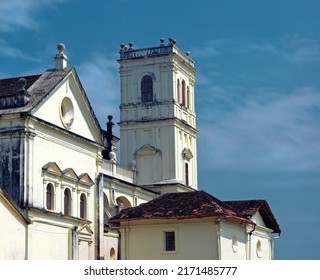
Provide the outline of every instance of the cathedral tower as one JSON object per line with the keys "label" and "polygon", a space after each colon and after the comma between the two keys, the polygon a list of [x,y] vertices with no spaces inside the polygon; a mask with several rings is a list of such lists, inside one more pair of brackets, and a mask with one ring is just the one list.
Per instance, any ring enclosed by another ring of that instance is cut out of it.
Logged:
{"label": "cathedral tower", "polygon": [[174,39],[169,38],[169,43],[165,44],[162,38],[159,46],[134,50],[132,42],[127,46],[121,45],[119,62],[120,66],[121,90],[120,120],[121,164],[137,170],[137,184],[152,186],[160,189],[164,192],[171,191],[183,191],[197,188],[197,180],[196,119],[194,101],[194,77],[195,73],[194,62],[190,57],[190,53],[183,54],[176,46]]}

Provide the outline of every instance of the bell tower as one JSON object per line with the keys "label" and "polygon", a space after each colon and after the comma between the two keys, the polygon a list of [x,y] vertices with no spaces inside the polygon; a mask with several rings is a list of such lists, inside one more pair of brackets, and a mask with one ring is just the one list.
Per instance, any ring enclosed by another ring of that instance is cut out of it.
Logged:
{"label": "bell tower", "polygon": [[195,73],[194,62],[190,57],[190,52],[183,53],[177,48],[175,39],[169,38],[169,43],[165,43],[164,39],[160,39],[160,45],[155,47],[134,49],[132,42],[127,46],[121,44],[119,64],[120,68],[121,99],[120,110],[120,122],[121,164],[137,170],[137,184],[154,188],[162,192],[183,191],[197,189],[197,179],[196,118],[194,102],[194,93]]}

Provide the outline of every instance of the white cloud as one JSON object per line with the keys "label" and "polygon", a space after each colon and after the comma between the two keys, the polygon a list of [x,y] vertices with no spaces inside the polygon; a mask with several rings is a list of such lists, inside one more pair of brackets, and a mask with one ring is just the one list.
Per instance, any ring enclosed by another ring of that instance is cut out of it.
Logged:
{"label": "white cloud", "polygon": [[206,149],[204,158],[210,161],[210,166],[217,169],[234,170],[295,171],[318,171],[320,166],[320,149],[319,145],[320,133],[319,121],[320,117],[320,91],[314,88],[309,87],[297,89],[287,94],[274,92],[267,89],[260,89],[260,92],[245,96],[242,103],[230,110],[220,113],[218,108],[213,109],[210,115],[210,109],[206,110],[206,119],[200,121],[199,143],[205,143]]}
{"label": "white cloud", "polygon": [[58,4],[68,1],[69,0],[7,0],[1,0],[0,5],[0,32],[10,32],[14,31],[16,27],[31,29],[37,29],[38,25],[35,14],[41,10],[47,8],[53,7]]}
{"label": "white cloud", "polygon": [[221,51],[219,51],[219,49],[223,49],[223,46],[230,44],[230,41],[223,39],[219,39],[217,40],[211,40],[207,42],[202,46],[197,45],[197,46],[191,48],[191,56],[194,57],[217,57],[221,55]]}
{"label": "white cloud", "polygon": [[15,47],[10,46],[6,40],[2,38],[0,38],[0,54],[5,56],[16,57],[20,57],[22,56],[22,52],[18,49],[14,48]]}
{"label": "white cloud", "polygon": [[276,44],[278,43],[264,42],[260,43],[254,42],[243,42],[239,44],[239,46],[240,52],[247,53],[257,52],[272,55],[279,55],[281,52],[281,48]]}
{"label": "white cloud", "polygon": [[238,60],[241,55],[248,55],[252,56],[256,53],[276,57],[287,62],[301,63],[306,62],[318,62],[320,59],[320,42],[316,39],[308,37],[300,36],[295,35],[276,39],[273,41],[260,41],[260,42],[245,40],[239,41],[235,41],[223,39],[219,40],[211,40],[203,44],[203,46],[199,46],[192,48],[192,55],[195,57],[212,57],[214,58],[219,56],[228,57],[232,54],[236,54]]}
{"label": "white cloud", "polygon": [[0,37],[0,55],[2,56],[6,56],[16,58],[21,58],[26,60],[35,61],[39,61],[39,59],[38,59],[33,56],[29,56],[23,53],[21,50],[11,46],[6,40]]}
{"label": "white cloud", "polygon": [[294,36],[283,40],[283,47],[284,45],[283,57],[289,61],[297,63],[306,62],[318,62],[320,59],[320,44],[316,39],[308,38],[300,36]]}
{"label": "white cloud", "polygon": [[93,108],[102,127],[105,129],[105,124],[108,120],[107,115],[114,115],[113,123],[119,122],[120,87],[118,69],[118,65],[114,58],[109,58],[104,55],[99,53],[96,53],[91,56],[91,60],[83,63],[77,66],[77,71]]}

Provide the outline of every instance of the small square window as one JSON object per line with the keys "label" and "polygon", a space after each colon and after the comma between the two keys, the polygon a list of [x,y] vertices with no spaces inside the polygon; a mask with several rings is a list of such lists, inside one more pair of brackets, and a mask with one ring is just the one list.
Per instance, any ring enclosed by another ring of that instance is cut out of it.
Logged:
{"label": "small square window", "polygon": [[171,232],[165,232],[165,251],[175,251],[175,232],[173,231],[169,231]]}

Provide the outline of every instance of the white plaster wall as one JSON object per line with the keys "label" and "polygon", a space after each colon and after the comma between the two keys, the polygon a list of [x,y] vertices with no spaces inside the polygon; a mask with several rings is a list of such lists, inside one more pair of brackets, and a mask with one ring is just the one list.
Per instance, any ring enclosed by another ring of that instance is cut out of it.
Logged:
{"label": "white plaster wall", "polygon": [[[247,258],[246,251],[246,231],[245,227],[241,226],[240,223],[236,222],[222,221],[224,222],[220,222],[220,235],[221,257],[222,260],[244,260]],[[234,237],[237,239],[237,246],[235,247],[232,242]]]}
{"label": "white plaster wall", "polygon": [[[129,164],[133,160],[137,161],[138,175],[137,173],[138,184],[143,185],[162,181],[175,179],[185,183],[185,162],[189,163],[189,185],[197,189],[197,160],[196,139],[195,135],[191,134],[174,121],[161,121],[149,123],[139,123],[121,128],[121,134],[124,140],[121,149],[123,161]],[[138,155],[134,153],[145,145],[149,145],[161,151],[154,154],[146,155]],[[183,158],[182,151],[186,148],[190,149],[194,157],[188,160]],[[125,141],[125,139],[132,139],[132,141]]]}
{"label": "white plaster wall", "polygon": [[2,223],[0,234],[0,260],[21,260],[25,259],[26,237],[26,229],[27,225],[18,215],[0,196],[0,209],[1,225]]}
{"label": "white plaster wall", "polygon": [[[176,117],[187,122],[191,127],[196,127],[194,108],[194,70],[182,62],[174,56],[164,56],[160,57],[137,60],[128,60],[120,62],[122,66],[120,71],[121,83],[121,122],[128,121],[132,122],[129,124],[122,124],[120,128],[121,146],[121,163],[128,166],[134,159],[138,161],[138,184],[150,184],[161,181],[175,179],[185,183],[185,161],[182,157],[182,152],[184,148],[190,148],[194,156],[189,163],[189,185],[197,189],[196,138],[196,132],[184,125],[175,121],[165,121],[162,119]],[[153,77],[153,91],[155,98],[159,103],[148,106],[139,104],[141,92],[141,80],[144,75],[149,75]],[[179,103],[177,89],[177,81],[179,79],[181,84],[183,79],[190,90],[190,109],[183,108]],[[135,152],[144,145],[150,145],[161,151],[161,155],[147,156],[135,158]],[[178,141],[178,132],[182,133],[183,141]],[[134,122],[141,120],[154,120],[151,122]],[[146,130],[149,136],[145,138]],[[186,134],[186,142],[184,139],[184,134]]]}
{"label": "white plaster wall", "polygon": [[[45,204],[46,196],[46,187],[47,183],[53,183],[55,192],[54,203],[54,208],[53,212],[59,213],[63,213],[63,204],[64,188],[69,187],[71,191],[71,216],[80,218],[80,195],[84,192],[87,198],[87,219],[92,222],[91,227],[95,229],[95,185],[88,187],[59,176],[50,175],[45,177],[42,168],[49,162],[55,162],[62,171],[67,168],[72,168],[78,176],[83,173],[87,173],[95,183],[97,168],[97,155],[99,151],[97,146],[66,135],[58,131],[53,130],[38,123],[31,123],[36,135],[33,140],[30,140],[30,148],[27,159],[26,174],[27,185],[29,185],[29,202],[32,202],[34,207],[46,210]],[[69,229],[76,225],[68,225],[67,228],[62,228],[56,225],[57,221],[49,215],[42,217],[44,224],[40,224],[34,223],[29,230],[30,259],[67,259],[72,258],[70,251],[72,247],[70,242],[71,234]],[[95,242],[93,238],[93,244],[87,248],[86,254],[94,259],[94,246]],[[84,243],[78,250],[83,250]],[[85,257],[83,254],[79,257]]]}
{"label": "white plaster wall", "polygon": [[110,236],[105,235],[104,238],[104,253],[105,259],[110,260],[111,260],[111,258],[110,254],[112,247],[115,251],[115,260],[119,259],[118,258],[118,238]]}
{"label": "white plaster wall", "polygon": [[[45,199],[45,188],[42,170],[43,166],[49,162],[54,162],[59,166],[62,171],[67,168],[72,168],[79,175],[83,173],[88,173],[92,180],[95,180],[97,167],[96,158],[97,152],[94,147],[71,138],[66,137],[62,133],[51,131],[36,124],[34,126],[37,135],[33,141],[33,151],[30,156],[30,161],[34,167],[29,170],[31,174],[29,175],[32,182],[33,190],[32,189],[33,202],[33,206],[43,208]],[[56,208],[58,211],[62,210],[61,206],[63,195],[63,189],[65,186],[58,181],[59,187],[56,188]],[[87,198],[90,205],[93,205],[94,186],[92,186],[90,191],[92,195]],[[78,204],[77,197],[78,199],[77,193],[72,192],[74,205]],[[94,207],[92,206],[88,218],[93,219],[93,212]],[[77,216],[78,212],[72,215]],[[78,209],[76,206],[74,212]]]}
{"label": "white plaster wall", "polygon": [[71,252],[72,248],[71,237],[71,231],[67,228],[41,223],[34,222],[28,228],[29,237],[28,248],[28,259],[37,260],[66,260],[71,259]]}
{"label": "white plaster wall", "polygon": [[260,213],[258,212],[250,219],[258,225],[263,227],[267,227],[266,226]]}
{"label": "white plaster wall", "polygon": [[91,117],[88,111],[84,102],[81,94],[72,74],[70,74],[62,83],[56,90],[54,90],[44,103],[38,108],[34,109],[33,114],[34,116],[56,125],[60,127],[65,128],[61,118],[61,103],[64,97],[68,97],[72,101],[74,110],[74,120],[70,130],[71,131],[89,139],[94,140],[93,130],[95,130],[93,127],[93,123],[90,123]]}
{"label": "white plaster wall", "polygon": [[89,242],[85,241],[80,241],[79,244],[79,260],[88,260],[93,258],[90,258],[91,253],[90,255],[91,251],[91,244],[90,246]]}
{"label": "white plaster wall", "polygon": [[[262,233],[264,232],[258,230],[253,233],[251,237],[251,248],[250,246],[251,254],[251,259],[254,260],[271,260],[272,256],[271,249],[271,240],[266,233]],[[259,241],[261,245],[261,251],[258,251],[257,245]]]}
{"label": "white plaster wall", "polygon": [[[186,220],[182,221],[168,221],[168,220],[163,223],[154,220],[144,224],[132,223],[131,222],[127,232],[123,227],[121,238],[122,252],[121,258],[123,259],[127,256],[127,258],[132,260],[137,259],[161,259],[168,260],[173,259],[177,260],[190,259],[217,259],[217,243],[216,226],[213,221]],[[176,252],[166,252],[164,248],[164,231],[176,231]],[[129,234],[127,240],[125,235],[125,234]],[[125,251],[127,248],[127,255]]]}

